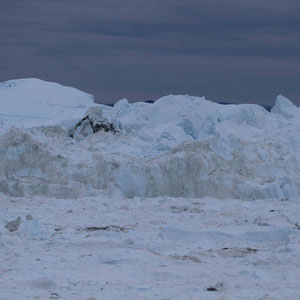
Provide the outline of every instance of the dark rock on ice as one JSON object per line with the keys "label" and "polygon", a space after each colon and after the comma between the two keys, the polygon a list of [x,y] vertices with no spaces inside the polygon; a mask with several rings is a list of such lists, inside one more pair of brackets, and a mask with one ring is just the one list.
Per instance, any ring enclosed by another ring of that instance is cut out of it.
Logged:
{"label": "dark rock on ice", "polygon": [[128,232],[128,230],[127,228],[115,225],[111,225],[107,226],[96,226],[86,227],[85,230],[89,232],[100,230],[106,231],[121,232]]}
{"label": "dark rock on ice", "polygon": [[102,131],[116,133],[117,131],[115,127],[112,123],[107,122],[103,117],[102,111],[101,108],[97,107],[91,107],[86,113],[84,117],[81,121],[77,123],[74,129],[70,132],[69,136],[72,137],[85,137],[89,135],[94,134],[100,131]]}
{"label": "dark rock on ice", "polygon": [[11,232],[13,232],[17,230],[18,230],[19,227],[21,223],[21,219],[19,216],[17,219],[9,222],[5,225],[5,228]]}

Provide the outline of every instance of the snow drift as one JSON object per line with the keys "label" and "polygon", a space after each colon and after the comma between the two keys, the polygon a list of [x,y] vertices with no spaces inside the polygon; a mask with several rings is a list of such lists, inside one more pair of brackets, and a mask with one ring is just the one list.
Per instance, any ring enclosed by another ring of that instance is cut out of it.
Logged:
{"label": "snow drift", "polygon": [[[269,198],[285,199],[298,197],[300,193],[299,177],[300,161],[299,149],[300,141],[300,121],[298,108],[290,101],[282,96],[278,97],[274,107],[270,113],[258,105],[221,105],[199,97],[183,96],[169,96],[161,98],[153,104],[140,102],[131,104],[124,98],[112,107],[94,104],[91,96],[77,90],[33,79],[4,82],[0,87],[0,115],[1,119],[0,154],[0,192],[13,196],[28,196],[43,195],[51,197],[63,198],[97,194],[102,189],[128,197],[142,196],[153,197],[166,195],[176,197],[204,197],[256,199]],[[96,124],[108,124],[115,130],[94,130],[90,125],[92,120]],[[89,110],[90,114],[84,112],[91,107],[97,107]],[[84,122],[77,123],[82,117]],[[78,132],[70,136],[70,132]]]}

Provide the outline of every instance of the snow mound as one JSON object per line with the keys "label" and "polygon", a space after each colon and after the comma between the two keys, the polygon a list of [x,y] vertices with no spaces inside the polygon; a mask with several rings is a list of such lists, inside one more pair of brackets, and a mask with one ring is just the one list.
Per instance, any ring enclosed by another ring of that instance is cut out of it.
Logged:
{"label": "snow mound", "polygon": [[33,78],[31,79],[24,79],[12,80],[0,83],[0,130],[12,126],[27,128],[44,125],[52,125],[62,123],[74,119],[78,121],[89,107],[94,106],[93,96],[71,87],[66,87],[56,83],[48,82]]}

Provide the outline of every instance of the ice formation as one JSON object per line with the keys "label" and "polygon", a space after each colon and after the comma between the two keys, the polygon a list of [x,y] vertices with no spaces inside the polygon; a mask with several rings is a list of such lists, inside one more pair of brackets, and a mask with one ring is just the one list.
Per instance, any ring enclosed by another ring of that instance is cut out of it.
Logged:
{"label": "ice formation", "polygon": [[71,87],[66,87],[56,83],[48,82],[37,79],[20,79],[7,81],[0,83],[0,117],[1,131],[11,126],[17,126],[25,128],[58,124],[67,125],[62,122],[72,122],[67,124],[72,124],[80,119],[88,108],[94,106],[94,100],[93,96]]}
{"label": "ice formation", "polygon": [[[124,98],[111,107],[94,103],[92,96],[74,89],[35,79],[6,81],[0,85],[0,167],[0,191],[10,196],[30,196],[41,195],[60,198],[74,198],[87,195],[94,195],[102,189],[128,197],[156,197],[160,196],[185,197],[203,197],[255,199],[270,198],[284,199],[298,197],[300,193],[300,182],[299,178],[300,160],[299,150],[300,134],[299,110],[294,104],[283,96],[279,96],[271,112],[266,111],[263,107],[251,104],[237,105],[222,105],[207,100],[203,97],[181,96],[166,96],[151,104],[142,102],[130,103]],[[78,121],[87,116],[94,122],[105,122],[117,130],[107,132],[103,129],[95,133],[89,123],[75,128]],[[70,137],[70,130],[76,133],[79,138]]]}

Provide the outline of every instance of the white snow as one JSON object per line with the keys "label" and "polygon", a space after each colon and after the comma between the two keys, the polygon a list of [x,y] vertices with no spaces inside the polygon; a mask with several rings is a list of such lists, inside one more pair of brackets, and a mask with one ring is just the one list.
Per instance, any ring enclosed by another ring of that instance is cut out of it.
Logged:
{"label": "white snow", "polygon": [[[300,172],[300,109],[284,96],[278,96],[271,113],[257,105],[221,105],[199,97],[170,95],[157,100],[154,104],[144,103],[130,103],[124,98],[111,107],[95,104],[92,96],[75,89],[35,79],[23,79],[4,82],[0,86],[0,298],[7,299],[186,299],[300,299],[299,279],[300,222],[299,218]],[[118,133],[100,131],[94,134],[86,121],[74,130],[76,124],[88,114],[91,119],[114,125]]]}
{"label": "white snow", "polygon": [[[164,197],[126,199],[103,194],[98,196],[78,199],[20,198],[0,197],[0,268],[1,272],[0,293],[2,299],[56,299],[54,295],[58,294],[60,299],[85,300],[93,297],[98,300],[141,299],[149,299],[196,300],[200,299],[217,300],[225,299],[236,300],[268,299],[277,300],[285,299],[292,300],[300,298],[299,282],[300,278],[300,231],[295,224],[299,221],[299,201],[254,200],[246,201],[229,199],[219,200],[211,198],[193,199]],[[15,220],[18,216],[22,219],[19,230],[10,233],[4,226],[8,221]],[[208,291],[207,288],[217,288],[217,291]],[[32,220],[25,220],[30,213]]]}
{"label": "white snow", "polygon": [[25,79],[11,80],[0,83],[0,121],[2,132],[4,127],[14,126],[26,128],[37,126],[46,125],[63,124],[63,121],[68,121],[72,124],[72,119],[79,120],[86,110],[90,107],[94,105],[94,101],[93,96],[71,87],[66,87],[56,83],[48,82],[33,78],[31,79]]}

